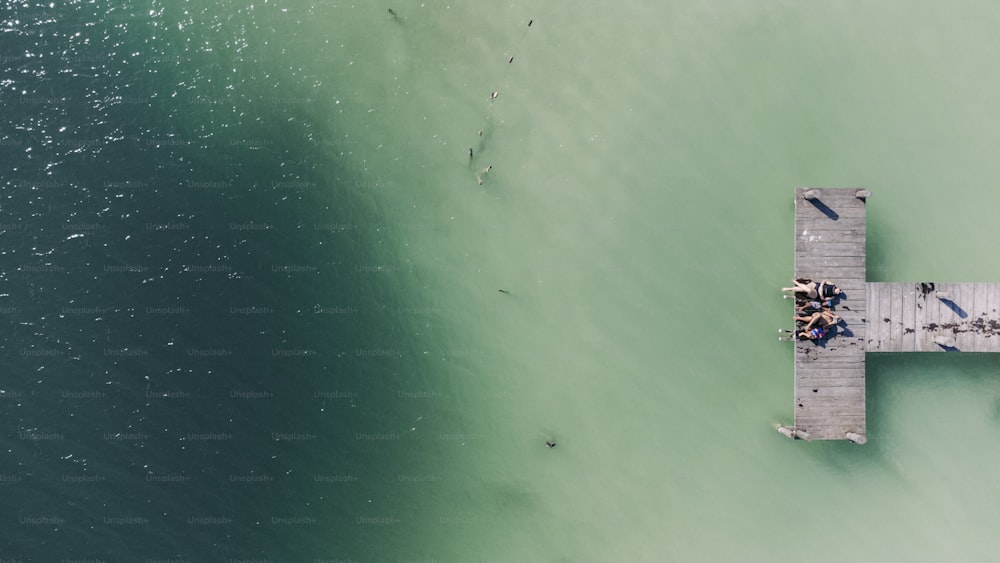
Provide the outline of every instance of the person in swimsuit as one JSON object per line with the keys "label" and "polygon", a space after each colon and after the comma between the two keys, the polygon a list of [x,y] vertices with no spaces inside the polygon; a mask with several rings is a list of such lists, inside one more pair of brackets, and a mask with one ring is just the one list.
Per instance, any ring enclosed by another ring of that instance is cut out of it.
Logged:
{"label": "person in swimsuit", "polygon": [[820,340],[826,336],[826,330],[821,327],[816,327],[808,330],[803,330],[799,332],[797,336],[801,340]]}
{"label": "person in swimsuit", "polygon": [[803,331],[809,331],[816,325],[823,327],[833,326],[840,322],[841,317],[828,310],[818,312],[814,313],[808,317],[794,317],[794,321],[799,321],[807,323],[803,328]]}
{"label": "person in swimsuit", "polygon": [[841,294],[841,290],[828,280],[824,280],[817,283],[807,279],[793,279],[794,287],[782,288],[782,291],[791,291],[797,297],[805,297],[809,299],[829,299]]}
{"label": "person in swimsuit", "polygon": [[828,300],[822,301],[806,301],[796,307],[795,312],[800,315],[805,314],[810,314],[827,310],[832,310],[832,300]]}

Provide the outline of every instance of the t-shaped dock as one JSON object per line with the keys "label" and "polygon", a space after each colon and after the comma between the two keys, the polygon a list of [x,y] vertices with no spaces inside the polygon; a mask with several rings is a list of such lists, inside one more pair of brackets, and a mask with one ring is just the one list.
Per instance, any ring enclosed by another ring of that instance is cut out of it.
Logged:
{"label": "t-shaped dock", "polygon": [[795,340],[794,382],[795,406],[794,427],[779,426],[778,431],[789,437],[808,440],[851,440],[857,443],[866,442],[865,397],[865,353],[890,352],[938,352],[943,351],[1000,352],[1000,283],[894,283],[866,282],[866,202],[871,193],[862,189],[828,189],[798,188],[795,199],[795,254],[794,277],[819,281],[828,279],[844,291],[833,308],[843,320],[832,333],[820,341]]}

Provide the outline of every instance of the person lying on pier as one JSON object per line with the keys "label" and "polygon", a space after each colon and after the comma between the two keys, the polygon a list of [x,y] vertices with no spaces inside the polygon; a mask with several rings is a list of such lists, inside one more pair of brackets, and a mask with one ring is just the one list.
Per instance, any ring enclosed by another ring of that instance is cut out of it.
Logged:
{"label": "person lying on pier", "polygon": [[790,291],[798,297],[801,295],[810,299],[829,299],[841,294],[841,290],[828,280],[824,280],[821,282],[813,282],[802,278],[793,280],[794,286],[787,288],[782,288],[782,291]]}
{"label": "person lying on pier", "polygon": [[801,303],[797,302],[795,309],[796,314],[810,314],[827,310],[831,310],[833,306],[833,301],[829,299],[824,301],[802,301]]}
{"label": "person lying on pier", "polygon": [[799,327],[795,330],[791,330],[783,329],[778,331],[785,334],[779,338],[779,340],[786,341],[791,341],[796,339],[801,340],[820,340],[827,336],[827,330],[823,327],[814,327],[808,330],[805,330]]}
{"label": "person lying on pier", "polygon": [[803,331],[809,331],[816,325],[823,327],[833,326],[840,322],[841,318],[833,312],[828,310],[818,312],[814,313],[808,317],[794,317],[794,321],[799,321],[807,323],[803,327]]}
{"label": "person lying on pier", "polygon": [[827,333],[825,328],[821,327],[815,327],[810,329],[801,331],[797,333],[797,337],[801,340],[820,340],[825,337]]}

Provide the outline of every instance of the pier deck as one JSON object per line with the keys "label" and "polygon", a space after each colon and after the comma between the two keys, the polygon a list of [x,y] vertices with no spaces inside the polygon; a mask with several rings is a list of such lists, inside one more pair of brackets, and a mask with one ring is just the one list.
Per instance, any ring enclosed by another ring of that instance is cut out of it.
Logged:
{"label": "pier deck", "polygon": [[866,274],[866,201],[870,194],[867,190],[798,188],[795,198],[795,252],[794,277],[817,281],[830,280],[843,290],[841,298],[835,301],[834,310],[844,320],[822,341],[795,341],[794,382],[795,404],[794,426],[777,428],[785,436],[810,440],[831,440],[846,439],[859,443],[866,443],[866,406],[865,363],[866,353],[891,352],[1000,352],[1000,283],[898,283],[868,282]]}
{"label": "pier deck", "polygon": [[867,286],[867,308],[870,316],[866,350],[870,352],[934,352],[951,351],[974,352],[1000,352],[1000,283],[891,283],[869,282]]}
{"label": "pier deck", "polygon": [[858,189],[799,189],[795,193],[795,253],[794,276],[818,281],[829,279],[844,291],[834,309],[844,320],[833,333],[821,342],[799,341],[795,343],[795,411],[794,419],[795,429],[811,440],[847,439],[847,433],[855,433],[863,438],[866,432],[865,357],[867,333],[866,232],[866,200],[858,197]]}

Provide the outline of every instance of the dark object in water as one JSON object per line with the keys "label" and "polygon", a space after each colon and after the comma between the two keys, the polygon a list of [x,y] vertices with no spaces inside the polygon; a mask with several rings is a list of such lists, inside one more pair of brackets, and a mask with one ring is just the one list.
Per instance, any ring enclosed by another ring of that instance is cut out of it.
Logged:
{"label": "dark object in water", "polygon": [[532,27],[531,26],[533,22],[533,19],[531,20],[529,20],[528,27]]}
{"label": "dark object in water", "polygon": [[501,293],[508,294],[510,293],[506,290],[502,289],[498,289],[498,291]]}
{"label": "dark object in water", "polygon": [[556,447],[557,444],[554,442],[550,441],[546,441],[545,443],[546,447],[551,449],[552,448]]}

